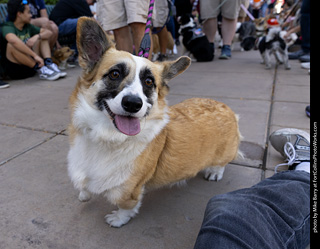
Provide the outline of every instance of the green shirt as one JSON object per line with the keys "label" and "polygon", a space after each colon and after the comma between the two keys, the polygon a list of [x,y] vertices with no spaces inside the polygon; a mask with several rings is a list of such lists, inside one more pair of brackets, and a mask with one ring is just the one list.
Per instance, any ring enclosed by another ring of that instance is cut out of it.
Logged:
{"label": "green shirt", "polygon": [[25,43],[29,40],[28,39],[35,35],[40,33],[40,28],[31,24],[25,24],[22,30],[17,29],[14,24],[15,23],[8,21],[10,22],[7,22],[3,25],[2,30],[3,37],[5,37],[7,34],[12,33],[16,35],[17,35],[17,37]]}

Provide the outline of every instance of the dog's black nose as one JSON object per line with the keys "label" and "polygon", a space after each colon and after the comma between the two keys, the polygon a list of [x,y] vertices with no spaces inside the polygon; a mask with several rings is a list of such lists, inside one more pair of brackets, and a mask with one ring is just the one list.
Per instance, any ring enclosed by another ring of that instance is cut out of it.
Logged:
{"label": "dog's black nose", "polygon": [[132,95],[128,95],[123,97],[122,102],[121,104],[124,110],[131,113],[135,113],[139,111],[141,108],[143,104],[142,99],[137,96]]}

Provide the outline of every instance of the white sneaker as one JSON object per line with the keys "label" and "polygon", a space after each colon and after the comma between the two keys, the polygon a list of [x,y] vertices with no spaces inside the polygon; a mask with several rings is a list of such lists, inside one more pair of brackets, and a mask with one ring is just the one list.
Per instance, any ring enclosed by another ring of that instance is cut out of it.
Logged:
{"label": "white sneaker", "polygon": [[55,63],[51,63],[53,64],[47,65],[48,68],[55,72],[59,73],[59,74],[61,78],[66,76],[68,74],[65,72],[61,71]]}
{"label": "white sneaker", "polygon": [[51,81],[56,80],[60,77],[60,74],[50,69],[46,66],[42,66],[44,67],[41,67],[38,71],[40,79],[53,80]]}
{"label": "white sneaker", "polygon": [[305,63],[301,63],[301,68],[306,69],[310,69],[310,62],[303,62]]}

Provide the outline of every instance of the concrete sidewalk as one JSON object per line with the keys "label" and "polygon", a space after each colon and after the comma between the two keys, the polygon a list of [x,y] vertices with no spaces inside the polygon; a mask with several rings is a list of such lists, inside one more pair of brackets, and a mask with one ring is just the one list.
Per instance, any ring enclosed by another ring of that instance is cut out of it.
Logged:
{"label": "concrete sidewalk", "polygon": [[101,248],[138,248],[164,248],[193,248],[202,220],[205,207],[208,200],[215,195],[250,186],[271,175],[276,164],[283,162],[282,158],[268,143],[268,134],[280,128],[291,127],[309,131],[310,120],[306,117],[304,109],[310,103],[310,77],[305,69],[301,69],[299,61],[291,61],[292,70],[287,71],[282,64],[275,69],[275,62],[272,70],[264,70],[258,51],[242,52],[235,50],[231,60],[215,60],[208,63],[193,63],[185,73],[172,80],[170,84],[171,89],[168,98],[170,105],[191,97],[204,97],[216,99],[229,105],[240,117],[240,130],[245,139],[240,146],[246,156],[245,160],[233,162],[227,166],[223,179],[218,182],[204,181],[201,173],[185,187],[166,188],[145,194],[139,215],[122,228],[118,229],[109,227],[104,221],[104,216],[116,208],[99,195],[87,203],[80,203],[77,198],[78,194],[74,189],[67,175],[68,136],[66,130],[69,121],[68,98],[81,72],[80,68],[69,69],[67,78],[52,82],[40,80],[37,76],[26,80],[10,82],[10,88],[0,90],[0,217],[0,249],[35,248],[56,248],[61,249],[86,248],[90,249]]}

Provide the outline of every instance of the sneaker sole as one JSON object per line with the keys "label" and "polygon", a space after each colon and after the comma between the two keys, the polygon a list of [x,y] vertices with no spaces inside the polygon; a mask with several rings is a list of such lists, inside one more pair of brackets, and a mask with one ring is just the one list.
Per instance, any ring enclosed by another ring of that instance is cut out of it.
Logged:
{"label": "sneaker sole", "polygon": [[219,59],[226,60],[230,59],[232,57],[230,57],[226,55],[221,55],[219,58]]}
{"label": "sneaker sole", "polygon": [[47,77],[49,78],[41,77],[40,75],[40,79],[48,80],[53,81],[58,79],[59,77],[60,79],[60,74],[57,74],[53,77]]}

